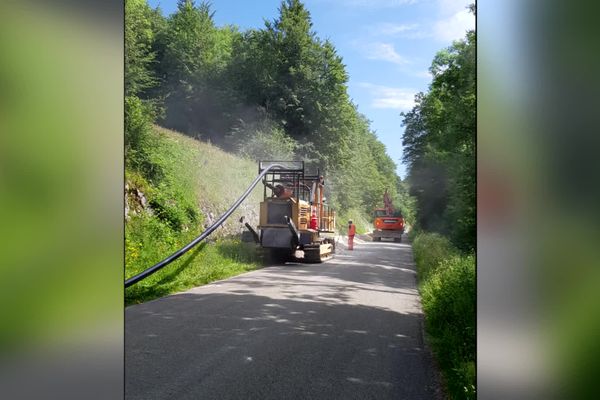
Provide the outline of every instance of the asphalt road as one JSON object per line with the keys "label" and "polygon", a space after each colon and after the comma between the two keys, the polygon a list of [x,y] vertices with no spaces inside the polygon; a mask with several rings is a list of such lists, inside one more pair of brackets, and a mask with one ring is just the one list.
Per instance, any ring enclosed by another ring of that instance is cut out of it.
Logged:
{"label": "asphalt road", "polygon": [[289,264],[270,267],[128,308],[126,312],[126,399],[442,399],[438,374],[423,340],[423,321],[410,245],[402,243],[380,242],[357,243],[352,252],[339,245],[337,257],[323,264]]}

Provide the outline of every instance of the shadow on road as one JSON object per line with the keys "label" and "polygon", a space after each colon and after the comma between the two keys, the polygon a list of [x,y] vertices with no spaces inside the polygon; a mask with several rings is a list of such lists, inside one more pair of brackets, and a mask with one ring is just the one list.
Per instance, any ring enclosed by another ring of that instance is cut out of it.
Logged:
{"label": "shadow on road", "polygon": [[237,293],[217,294],[202,294],[184,293],[137,306],[127,317],[126,336],[126,395],[128,399],[217,399],[240,398],[275,399],[337,398],[342,399],[428,399],[437,397],[430,357],[424,349],[421,334],[422,315],[394,312],[380,308],[338,303],[341,298],[303,295],[294,300],[252,295],[237,289]]}
{"label": "shadow on road", "polygon": [[355,250],[350,251],[343,247],[339,246],[335,258],[323,264],[312,265],[287,263],[285,273],[288,277],[303,276],[330,277],[357,283],[375,285],[380,286],[379,290],[387,288],[416,288],[416,274],[411,251],[397,251],[411,247],[408,244],[384,243],[367,243],[355,245]]}
{"label": "shadow on road", "polygon": [[126,398],[131,399],[431,399],[442,398],[437,372],[422,339],[422,317],[410,247],[404,243],[369,242],[357,244],[353,252],[339,245],[336,258],[323,264],[290,263],[266,268],[126,309]]}

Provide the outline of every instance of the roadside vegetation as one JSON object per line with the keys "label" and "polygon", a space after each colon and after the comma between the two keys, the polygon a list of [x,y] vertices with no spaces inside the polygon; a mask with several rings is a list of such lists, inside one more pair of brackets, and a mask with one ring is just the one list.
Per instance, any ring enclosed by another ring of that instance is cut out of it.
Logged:
{"label": "roadside vegetation", "polygon": [[[125,277],[130,277],[153,265],[189,242],[199,234],[233,203],[253,179],[256,165],[252,162],[229,155],[211,145],[159,127],[142,124],[144,130],[141,135],[143,144],[138,147],[140,151],[128,159],[126,175]],[[125,304],[138,303],[258,268],[263,264],[253,244],[241,243],[239,218],[243,216],[256,225],[256,208],[263,194],[257,188],[233,215],[228,223],[213,234],[209,242],[202,244],[152,276],[128,288],[125,294]]]}
{"label": "roadside vegetation", "polygon": [[466,252],[475,250],[476,240],[476,118],[475,31],[467,32],[465,39],[455,42],[452,46],[437,53],[430,68],[433,78],[427,93],[418,93],[415,98],[415,105],[411,111],[402,114],[405,131],[403,137],[403,160],[408,166],[407,182],[410,188],[409,193],[416,199],[416,211],[415,226],[420,230],[439,233],[448,237],[454,246]]}
{"label": "roadside vegetation", "polygon": [[[408,166],[409,194],[415,198],[415,229],[408,235],[412,242],[426,322],[427,336],[442,369],[448,393],[452,399],[476,399],[475,353],[476,349],[476,285],[475,262],[476,231],[476,116],[475,55],[476,41],[475,32],[470,31],[463,40],[456,41],[452,46],[437,53],[429,70],[433,77],[428,92],[416,94],[415,105],[411,111],[402,114],[405,131],[403,138],[403,160]],[[471,11],[476,12],[473,4]]]}
{"label": "roadside vegetation", "polygon": [[476,399],[476,291],[475,258],[473,254],[462,254],[443,236],[433,233],[418,233],[414,239],[413,250],[419,277],[419,289],[421,294],[423,309],[426,316],[426,330],[429,343],[435,353],[443,374],[448,392],[452,399]]}

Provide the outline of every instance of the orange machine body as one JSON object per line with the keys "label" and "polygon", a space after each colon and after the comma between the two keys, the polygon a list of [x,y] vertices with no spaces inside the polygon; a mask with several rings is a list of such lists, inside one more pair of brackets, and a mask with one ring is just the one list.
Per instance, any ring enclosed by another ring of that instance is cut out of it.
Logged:
{"label": "orange machine body", "polygon": [[388,214],[385,209],[374,209],[374,228],[380,230],[397,230],[404,231],[404,219],[401,217],[393,216]]}
{"label": "orange machine body", "polygon": [[373,241],[381,241],[382,238],[388,238],[398,242],[402,242],[402,236],[404,232],[404,220],[401,213],[395,211],[389,194],[386,188],[384,195],[384,208],[378,208],[374,210],[374,229],[372,235]]}

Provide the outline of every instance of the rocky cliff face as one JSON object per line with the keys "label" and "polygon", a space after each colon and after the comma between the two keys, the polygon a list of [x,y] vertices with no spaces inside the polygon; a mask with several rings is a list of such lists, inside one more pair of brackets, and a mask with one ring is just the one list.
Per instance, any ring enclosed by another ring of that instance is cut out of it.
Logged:
{"label": "rocky cliff face", "polygon": [[[248,223],[255,228],[259,221],[259,203],[252,202],[252,199],[246,199],[218,229],[211,235],[213,239],[218,238],[241,234],[246,229],[243,223]],[[124,212],[125,220],[129,221],[131,217],[145,213],[149,215],[153,215],[154,211],[151,206],[144,191],[128,181],[125,186],[125,208]],[[203,204],[199,205],[200,211],[204,218],[202,224],[203,228],[206,229],[218,220],[228,209],[233,204],[233,200],[230,204]]]}
{"label": "rocky cliff face", "polygon": [[152,210],[145,195],[142,190],[132,185],[129,182],[125,184],[125,220],[128,221],[132,215],[138,215],[141,213],[145,212],[151,215],[154,214]]}
{"label": "rocky cliff face", "polygon": [[[246,230],[244,223],[248,223],[255,228],[258,224],[259,218],[259,204],[251,204],[246,199],[238,208],[213,234],[216,237],[222,237],[240,234],[242,232]],[[203,208],[202,212],[205,217],[203,225],[205,229],[212,225],[231,205],[221,204],[221,205]]]}

